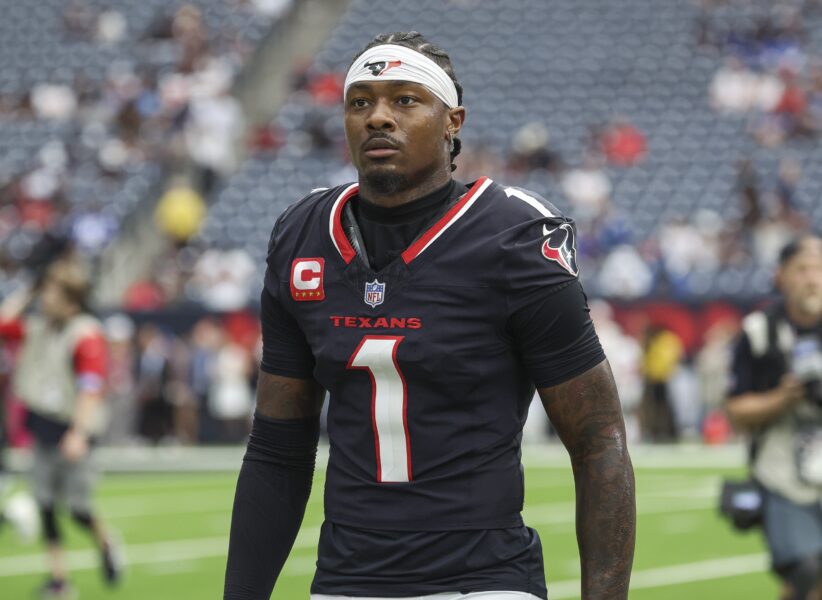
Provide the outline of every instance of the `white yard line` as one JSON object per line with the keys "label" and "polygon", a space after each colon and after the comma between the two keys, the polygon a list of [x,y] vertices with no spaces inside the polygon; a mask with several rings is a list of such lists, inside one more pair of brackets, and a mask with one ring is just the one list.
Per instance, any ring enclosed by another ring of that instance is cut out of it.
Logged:
{"label": "white yard line", "polygon": [[[168,474],[164,475],[120,475],[116,474],[104,475],[103,480],[107,496],[114,497],[152,491],[160,493],[164,491],[174,492],[181,489],[188,491],[195,489],[210,489],[225,490],[227,482],[233,487],[236,477],[227,477],[221,474],[212,474],[200,475],[195,473],[194,478],[176,477]],[[198,475],[206,478],[201,480],[197,479]]]}
{"label": "white yard line", "polygon": [[310,527],[302,526],[295,541],[294,548],[299,549],[311,548],[316,549],[318,543],[321,527],[319,526]]}
{"label": "white yard line", "polygon": [[[113,521],[149,516],[214,513],[230,513],[233,495],[221,488],[220,493],[189,491],[172,496],[146,493],[140,494],[105,496],[98,501],[102,516]],[[686,480],[675,475],[653,475],[640,478],[640,514],[657,514],[673,508],[680,510],[697,510],[708,508],[717,496],[720,485],[720,478],[716,476],[701,477],[696,487],[691,479],[691,485],[685,486]],[[567,522],[574,503],[570,501],[527,505],[526,512],[529,522],[542,523]],[[525,485],[528,490],[562,487],[572,483],[541,479],[532,476]],[[323,503],[322,490],[316,489],[308,502],[313,505]],[[674,500],[673,504],[666,499]]]}
{"label": "white yard line", "polygon": [[218,494],[198,493],[193,493],[170,495],[137,495],[121,498],[101,498],[98,502],[101,515],[107,519],[127,518],[154,515],[195,513],[219,511],[230,513],[234,495],[223,493]]}
{"label": "white yard line", "polygon": [[[745,463],[745,451],[742,445],[735,444],[717,447],[711,447],[695,444],[683,444],[679,445],[634,445],[630,448],[633,466],[640,469],[693,470],[743,467]],[[570,461],[564,448],[557,444],[533,444],[523,445],[523,462],[526,467],[570,468]]]}
{"label": "white yard line", "polygon": [[[200,538],[128,545],[124,552],[126,565],[166,564],[173,562],[184,562],[225,556],[228,545],[228,538],[224,536]],[[0,558],[0,577],[21,576],[46,572],[44,553],[34,553]],[[95,569],[100,567],[99,553],[91,549],[75,550],[65,552],[70,571]],[[297,575],[314,572],[315,556],[303,557],[295,554],[289,561],[288,565],[293,575],[295,566]],[[294,549],[309,548],[316,548],[319,527],[302,529],[295,544]]]}
{"label": "white yard line", "polygon": [[[152,495],[135,495],[117,498],[107,497],[100,500],[99,505],[102,516],[110,520],[128,519],[146,516],[203,513],[230,511],[233,499],[231,495],[199,493],[178,494],[171,497]],[[697,486],[681,487],[662,485],[643,486],[645,490],[639,493],[639,503],[654,506],[671,506],[671,501],[662,499],[680,500],[683,502],[674,502],[673,506],[686,505],[685,510],[693,508],[704,508],[717,497],[720,487],[719,478],[703,478],[703,483]],[[526,513],[564,512],[573,508],[573,500],[559,502],[526,506]],[[555,487],[555,485],[541,485],[532,479],[526,485],[527,490]],[[322,504],[323,497],[320,492],[311,496],[309,504]],[[556,487],[567,485],[557,483]],[[651,507],[652,514],[657,511]]]}
{"label": "white yard line", "polygon": [[[223,536],[218,537],[200,538],[129,545],[125,550],[126,565],[162,563],[174,561],[184,561],[215,557],[225,555],[229,538]],[[44,554],[39,553],[0,558],[0,577],[26,575],[45,572]],[[74,550],[65,553],[70,570],[84,570],[100,568],[99,554],[93,550]]]}
{"label": "white yard line", "polygon": [[[231,503],[208,501],[189,504],[170,504],[155,507],[141,506],[137,503],[127,503],[115,506],[102,506],[100,512],[106,520],[115,521],[150,516],[215,513],[230,515]],[[690,498],[683,494],[659,496],[648,494],[639,500],[637,514],[641,516],[706,510],[716,506],[716,494],[706,492]],[[524,511],[524,518],[527,524],[548,524],[573,522],[575,513],[574,501],[565,501],[527,505]]]}
{"label": "white yard line", "polygon": [[[656,568],[645,569],[633,572],[630,586],[631,590],[655,588],[727,578],[764,572],[768,570],[768,557],[764,554],[749,554]],[[548,584],[549,598],[552,600],[580,598],[580,580],[566,580]]]}
{"label": "white yard line", "polygon": [[[637,516],[668,514],[695,511],[702,511],[715,508],[716,504],[715,497],[690,499],[684,498],[676,500],[670,498],[652,499],[640,499],[637,508]],[[575,521],[575,509],[572,501],[529,505],[523,511],[524,522],[530,525],[541,525],[571,523]]]}
{"label": "white yard line", "polygon": [[[742,555],[640,570],[634,570],[631,580],[631,590],[655,588],[765,572],[768,570],[768,558],[764,553],[756,554]],[[549,599],[554,600],[580,598],[580,579],[569,579],[548,583]],[[306,557],[290,561],[283,573],[283,577],[305,576],[314,573],[315,561]]]}
{"label": "white yard line", "polygon": [[[767,571],[767,558],[765,554],[750,554],[633,571],[631,589],[644,589],[718,579]],[[126,549],[127,565],[164,564],[222,557],[226,552],[228,540],[223,536],[131,545]],[[22,576],[45,572],[44,556],[38,553],[0,558],[0,577]],[[99,557],[94,550],[76,550],[65,553],[71,570],[86,570],[99,568]],[[314,572],[315,557],[295,555],[290,559],[282,576],[287,577],[304,576]],[[579,598],[579,581],[575,579],[553,582],[548,585],[551,600]],[[307,547],[316,543],[317,528],[302,531],[296,547]]]}

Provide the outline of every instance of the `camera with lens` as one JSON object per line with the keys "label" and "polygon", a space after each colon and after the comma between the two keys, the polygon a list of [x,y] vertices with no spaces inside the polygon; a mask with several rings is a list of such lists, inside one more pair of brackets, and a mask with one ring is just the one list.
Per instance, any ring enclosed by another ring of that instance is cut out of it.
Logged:
{"label": "camera with lens", "polygon": [[791,372],[804,384],[807,400],[822,408],[822,346],[817,336],[806,336],[798,338],[793,348],[791,364]]}

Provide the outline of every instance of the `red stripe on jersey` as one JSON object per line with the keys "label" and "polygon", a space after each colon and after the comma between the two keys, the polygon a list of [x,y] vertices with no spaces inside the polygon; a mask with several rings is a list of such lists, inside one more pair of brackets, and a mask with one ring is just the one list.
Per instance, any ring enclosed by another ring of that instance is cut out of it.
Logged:
{"label": "red stripe on jersey", "polygon": [[337,248],[346,264],[348,264],[356,257],[356,252],[349,241],[342,227],[342,212],[346,204],[352,197],[358,193],[358,185],[353,185],[338,199],[335,205],[331,216],[332,222],[332,229],[331,234]]}
{"label": "red stripe on jersey", "polygon": [[[402,382],[403,392],[403,403],[402,408],[403,424],[405,435],[407,466],[407,474],[409,482],[413,481],[413,470],[410,440],[410,435],[408,425],[408,388],[406,380],[397,360],[397,351],[400,343],[394,345],[392,352],[392,359],[396,370]],[[402,341],[403,336],[398,336],[398,340]]]}
{"label": "red stripe on jersey", "polygon": [[372,372],[368,370],[371,381],[371,404],[372,428],[374,433],[375,445],[376,467],[376,477],[378,482],[383,482],[382,474],[381,453],[381,449],[377,423],[376,418],[376,381]]}
{"label": "red stripe on jersey", "polygon": [[439,233],[449,226],[458,218],[460,212],[466,204],[472,200],[472,199],[487,180],[487,177],[482,177],[477,180],[469,191],[453,206],[448,211],[444,216],[403,252],[401,256],[406,264],[414,260]]}

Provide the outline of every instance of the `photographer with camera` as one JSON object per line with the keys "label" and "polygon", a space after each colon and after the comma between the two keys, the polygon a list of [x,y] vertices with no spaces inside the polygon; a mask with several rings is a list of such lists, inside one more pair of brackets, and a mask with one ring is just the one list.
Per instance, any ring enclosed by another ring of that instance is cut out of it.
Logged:
{"label": "photographer with camera", "polygon": [[783,600],[822,600],[822,238],[808,235],[789,244],[781,251],[775,282],[782,299],[774,307],[748,315],[743,322],[743,331],[734,352],[732,387],[726,410],[733,422],[751,435],[751,472],[761,494],[761,522],[771,555],[773,569],[784,582]]}

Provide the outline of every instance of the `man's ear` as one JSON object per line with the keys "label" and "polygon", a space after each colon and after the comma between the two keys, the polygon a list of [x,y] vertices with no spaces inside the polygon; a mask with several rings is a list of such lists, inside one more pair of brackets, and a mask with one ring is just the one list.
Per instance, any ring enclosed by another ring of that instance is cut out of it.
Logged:
{"label": "man's ear", "polygon": [[458,136],[464,122],[466,115],[465,107],[459,106],[448,110],[448,122],[446,130],[448,139],[452,139]]}

